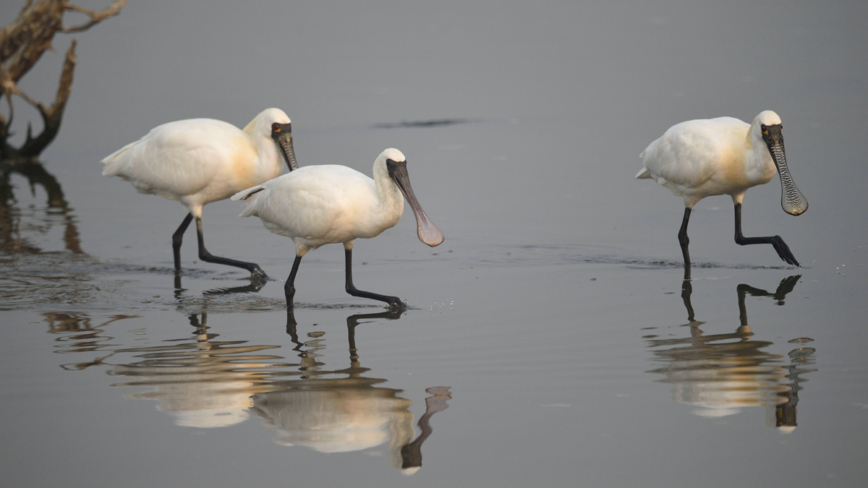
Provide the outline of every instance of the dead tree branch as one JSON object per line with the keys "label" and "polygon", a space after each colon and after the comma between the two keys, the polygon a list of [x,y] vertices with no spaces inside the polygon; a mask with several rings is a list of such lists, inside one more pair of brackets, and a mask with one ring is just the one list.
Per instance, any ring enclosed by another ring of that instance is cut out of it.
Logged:
{"label": "dead tree branch", "polygon": [[[28,160],[36,158],[52,141],[57,134],[66,104],[70,94],[76,60],[75,51],[76,43],[74,39],[66,55],[54,103],[48,109],[19,89],[18,82],[39,60],[44,52],[52,48],[52,41],[56,33],[71,33],[84,31],[103,20],[118,15],[128,0],[116,0],[104,10],[97,12],[74,5],[68,0],[26,0],[17,19],[0,31],[0,98],[6,97],[9,109],[8,120],[0,114],[0,159]],[[12,147],[8,142],[12,134],[9,129],[14,117],[12,95],[17,96],[38,110],[44,125],[42,132],[34,138],[29,124],[26,142],[19,148]],[[75,12],[89,16],[89,22],[73,27],[64,27],[63,20],[65,12]]]}
{"label": "dead tree branch", "polygon": [[62,29],[64,33],[70,33],[81,32],[86,30],[105,19],[118,15],[121,9],[127,2],[127,0],[122,0],[120,1],[116,1],[104,10],[97,12],[68,3],[66,3],[66,10],[78,12],[86,15],[90,17],[90,21],[88,23],[75,27],[65,27]]}

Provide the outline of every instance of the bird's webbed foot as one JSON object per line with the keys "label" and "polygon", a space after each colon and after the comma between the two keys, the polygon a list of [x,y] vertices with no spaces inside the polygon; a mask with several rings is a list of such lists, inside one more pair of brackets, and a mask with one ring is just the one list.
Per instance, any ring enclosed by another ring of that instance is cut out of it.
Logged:
{"label": "bird's webbed foot", "polygon": [[800,267],[799,263],[794,256],[787,245],[780,236],[774,236],[769,239],[771,243],[781,259],[791,265]]}
{"label": "bird's webbed foot", "polygon": [[265,282],[270,279],[268,276],[258,265],[254,264],[250,270],[251,276],[251,280],[254,282]]}
{"label": "bird's webbed foot", "polygon": [[406,304],[398,297],[388,297],[389,311],[402,311],[406,309]]}

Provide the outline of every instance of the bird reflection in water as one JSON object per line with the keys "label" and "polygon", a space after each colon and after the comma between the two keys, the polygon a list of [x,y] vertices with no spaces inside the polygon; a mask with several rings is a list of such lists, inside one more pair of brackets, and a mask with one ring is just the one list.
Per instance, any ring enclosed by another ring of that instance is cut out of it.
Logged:
{"label": "bird reflection in water", "polygon": [[[118,316],[93,327],[87,314],[43,314],[50,325],[50,332],[59,335],[56,353],[77,353],[98,352],[100,356],[90,361],[61,365],[66,370],[82,370],[93,366],[109,368],[108,374],[129,378],[111,386],[149,387],[151,390],[127,394],[127,398],[156,400],[158,410],[171,414],[177,425],[204,428],[229,426],[239,423],[248,418],[252,394],[268,389],[268,376],[285,365],[280,357],[262,352],[281,346],[248,345],[246,341],[218,341],[217,334],[209,333],[207,325],[207,312],[189,316],[190,324],[196,328],[192,337],[164,341],[158,346],[128,347],[117,343],[118,338],[109,335],[108,324],[130,316]],[[145,338],[147,332],[145,328],[129,330],[137,337]],[[128,363],[121,358],[131,354],[135,359]]]}
{"label": "bird reflection in water", "polygon": [[[275,443],[282,445],[300,445],[322,452],[347,452],[367,449],[387,443],[393,466],[410,475],[418,470],[422,462],[421,446],[431,434],[430,417],[446,409],[451,395],[448,387],[427,388],[426,410],[417,424],[421,431],[417,438],[410,408],[412,401],[401,396],[402,390],[382,387],[387,380],[368,376],[369,369],[361,366],[355,343],[355,327],[367,320],[400,318],[401,311],[352,315],[346,318],[349,346],[349,367],[330,370],[322,360],[325,348],[324,332],[308,333],[309,340],[300,341],[292,312],[286,330],[300,360],[293,363],[274,353],[281,345],[252,345],[244,341],[222,341],[208,328],[208,312],[188,315],[195,334],[184,338],[163,341],[157,346],[123,347],[108,333],[110,323],[130,317],[117,316],[95,326],[86,314],[44,314],[52,332],[59,335],[58,353],[99,353],[95,360],[64,365],[66,370],[82,370],[93,366],[109,368],[109,375],[124,378],[111,386],[149,388],[145,391],[126,394],[127,399],[157,400],[157,409],[172,416],[176,425],[197,428],[225,427],[242,423],[253,413],[263,418],[265,423],[276,430]],[[125,355],[132,355],[133,361],[118,360]]]}
{"label": "bird reflection in water", "polygon": [[134,354],[138,360],[132,363],[114,365],[109,374],[131,378],[112,386],[148,386],[151,390],[127,394],[130,399],[157,400],[158,410],[171,414],[177,426],[204,428],[227,427],[248,420],[252,394],[269,389],[268,377],[285,365],[281,356],[265,353],[280,347],[275,345],[251,345],[244,341],[217,341],[218,334],[210,333],[207,324],[207,312],[189,315],[190,324],[195,327],[195,337],[165,341],[164,345],[140,348],[133,348],[117,351]]}
{"label": "bird reflection in water", "polygon": [[[693,413],[708,417],[722,417],[738,413],[743,407],[766,406],[766,424],[783,432],[790,432],[797,426],[796,410],[804,374],[816,371],[809,366],[814,364],[814,348],[802,347],[790,351],[788,364],[783,356],[764,351],[773,342],[754,340],[747,316],[745,303],[746,297],[772,297],[782,306],[786,295],[793,290],[801,276],[796,274],[782,280],[774,293],[744,284],[737,285],[740,324],[733,333],[706,335],[701,328],[704,322],[696,321],[691,301],[692,288],[690,269],[686,267],[682,288],[682,298],[687,311],[690,336],[676,339],[657,339],[650,335],[648,343],[661,367],[648,371],[665,376],[660,381],[673,384],[673,398],[678,402],[700,407]],[[806,337],[789,342],[811,342]]]}
{"label": "bird reflection in water", "polygon": [[414,474],[422,465],[421,446],[431,434],[430,418],[436,413],[446,409],[451,395],[448,387],[427,388],[426,410],[418,422],[421,432],[415,440],[416,431],[413,425],[413,414],[408,410],[413,402],[400,396],[401,390],[378,386],[388,380],[365,376],[370,370],[361,366],[355,342],[355,330],[362,320],[383,318],[393,320],[401,317],[401,312],[393,310],[377,313],[352,315],[347,318],[349,350],[349,368],[328,371],[320,360],[324,343],[317,332],[308,335],[313,339],[305,342],[299,341],[294,313],[289,310],[287,330],[301,359],[301,377],[274,382],[281,389],[254,395],[255,409],[277,433],[275,442],[285,446],[300,445],[325,453],[359,451],[381,445],[387,441],[391,464],[405,474]]}

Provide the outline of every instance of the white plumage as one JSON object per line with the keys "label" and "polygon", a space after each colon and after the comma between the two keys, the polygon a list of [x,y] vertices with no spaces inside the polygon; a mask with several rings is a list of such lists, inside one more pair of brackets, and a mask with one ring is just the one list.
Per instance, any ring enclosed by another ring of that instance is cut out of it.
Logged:
{"label": "white plumage", "polygon": [[[241,190],[276,177],[282,173],[281,153],[290,170],[297,167],[292,146],[290,118],[282,111],[274,107],[262,112],[242,130],[228,123],[211,119],[194,119],[172,122],[156,127],[141,139],[125,146],[102,160],[104,165],[103,175],[120,177],[128,181],[141,193],[155,194],[168,199],[180,201],[188,210],[190,215],[181,224],[173,239],[176,269],[180,269],[179,247],[183,232],[194,216],[197,220],[197,229],[201,228],[202,207],[208,203],[224,199]],[[229,260],[212,256],[204,250],[200,232],[200,256],[203,260],[242,267],[256,274],[262,272],[255,264]]]}
{"label": "white plumage", "polygon": [[799,215],[807,209],[807,201],[792,181],[786,162],[780,118],[774,111],[763,111],[749,124],[730,117],[687,121],[672,126],[659,138],[650,143],[641,156],[644,168],[635,175],[639,179],[653,179],[684,199],[685,214],[679,235],[686,264],[690,265],[687,243],[686,227],[692,207],[703,198],[714,195],[730,195],[736,208],[737,243],[742,244],[773,243],[782,259],[793,265],[798,263],[778,236],[766,238],[740,238],[740,211],[744,194],[749,188],[769,182],[776,172],[780,173],[782,185],[782,208],[791,215]]}
{"label": "white plumage", "polygon": [[400,299],[357,290],[352,286],[351,271],[351,253],[354,239],[375,237],[398,222],[403,212],[405,196],[417,219],[417,234],[422,242],[433,247],[444,241],[443,233],[428,219],[415,197],[407,175],[405,156],[396,149],[387,149],[375,160],[372,179],[348,167],[335,165],[307,166],[236,194],[231,200],[245,200],[245,206],[241,216],[258,216],[269,231],[291,238],[296,246],[296,260],[285,288],[288,305],[292,309],[293,283],[300,259],[310,250],[331,243],[344,243],[347,262],[346,266],[347,290],[350,294],[385,301],[391,304],[400,304]]}
{"label": "white plumage", "polygon": [[644,168],[636,178],[652,178],[675,194],[684,197],[685,205],[690,207],[706,196],[727,194],[741,197],[748,188],[769,182],[776,172],[776,168],[763,141],[759,140],[760,145],[754,151],[753,131],[749,131],[750,125],[740,120],[729,117],[687,121],[671,127],[659,138],[651,143],[642,154]]}

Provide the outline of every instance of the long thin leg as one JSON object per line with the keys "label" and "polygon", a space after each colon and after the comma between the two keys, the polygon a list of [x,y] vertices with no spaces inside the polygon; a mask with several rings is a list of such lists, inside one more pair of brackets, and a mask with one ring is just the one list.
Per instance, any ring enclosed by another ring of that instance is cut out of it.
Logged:
{"label": "long thin leg", "polygon": [[767,244],[771,244],[781,259],[791,265],[800,266],[799,262],[797,261],[788,247],[780,236],[758,237],[745,237],[742,235],[741,222],[741,203],[735,203],[735,242],[740,245]]}
{"label": "long thin leg", "polygon": [[682,224],[678,234],[678,239],[682,250],[685,266],[691,266],[688,248],[689,240],[687,233],[687,228],[691,212],[691,207],[685,207]]}
{"label": "long thin leg", "polygon": [[192,213],[188,213],[172,237],[172,241],[174,256],[174,263],[176,272],[181,270],[180,255],[180,251],[183,235],[186,231],[193,218]]}
{"label": "long thin leg", "polygon": [[685,265],[684,275],[682,283],[682,289],[681,296],[688,313],[688,319],[690,323],[695,322],[695,315],[691,300],[692,291],[691,274],[691,270],[689,265]]}
{"label": "long thin leg", "polygon": [[174,295],[176,299],[180,300],[186,290],[182,286],[181,273],[176,271],[174,278]]}
{"label": "long thin leg", "polygon": [[267,278],[267,276],[258,264],[239,261],[227,258],[215,256],[208,252],[204,245],[204,239],[202,229],[202,223],[201,218],[197,217],[196,219],[198,243],[199,257],[201,260],[212,263],[221,264],[247,269],[251,273],[252,277],[261,278]]}
{"label": "long thin leg", "polygon": [[[294,304],[293,300],[295,292],[294,282],[302,257],[297,255],[295,259],[289,276],[284,287],[285,291],[285,295],[287,304],[287,309],[292,311]],[[294,316],[292,320],[294,323]]]}
{"label": "long thin leg", "polygon": [[400,298],[393,296],[387,296],[359,290],[354,287],[352,280],[352,249],[345,249],[346,275],[346,280],[345,289],[350,295],[372,299],[385,302],[395,306],[403,307],[403,303]]}

